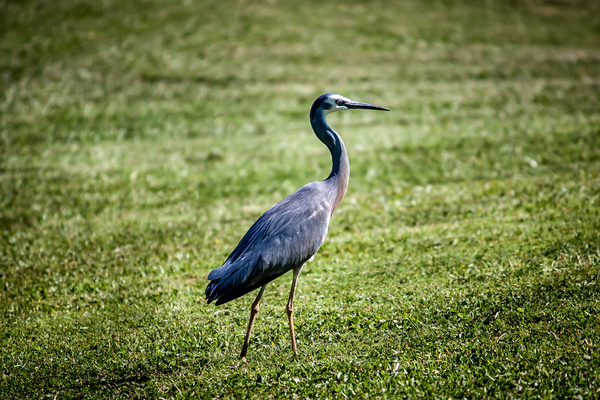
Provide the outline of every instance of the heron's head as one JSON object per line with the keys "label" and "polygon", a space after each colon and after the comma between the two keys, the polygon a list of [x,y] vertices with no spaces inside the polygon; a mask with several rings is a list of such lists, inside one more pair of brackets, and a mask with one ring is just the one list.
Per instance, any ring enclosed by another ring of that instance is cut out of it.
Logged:
{"label": "heron's head", "polygon": [[351,109],[365,109],[389,111],[389,109],[387,108],[365,103],[357,102],[351,100],[338,94],[326,93],[317,98],[314,103],[311,110],[311,117],[319,111],[325,114],[328,114],[332,112]]}

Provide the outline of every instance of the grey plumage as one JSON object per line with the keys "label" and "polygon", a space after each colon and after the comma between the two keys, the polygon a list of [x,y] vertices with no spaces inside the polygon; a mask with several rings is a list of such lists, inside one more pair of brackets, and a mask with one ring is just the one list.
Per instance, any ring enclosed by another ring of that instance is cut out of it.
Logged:
{"label": "grey plumage", "polygon": [[208,276],[209,282],[205,292],[208,304],[216,300],[217,305],[223,304],[261,287],[260,291],[252,307],[251,316],[241,357],[245,359],[250,334],[259,305],[260,300],[266,284],[293,269],[294,273],[288,304],[288,313],[293,351],[297,354],[293,327],[292,306],[297,279],[304,263],[313,257],[324,241],[332,214],[345,195],[349,179],[349,164],[346,150],[342,138],[328,126],[324,116],[330,112],[349,109],[363,109],[388,110],[382,107],[352,101],[339,95],[327,93],[321,96],[313,103],[310,114],[311,125],[316,135],[330,150],[332,157],[332,171],[326,180],[307,184],[272,207],[255,222],[226,260],[222,266],[210,272]]}
{"label": "grey plumage", "polygon": [[212,271],[207,277],[212,282],[207,286],[206,294],[209,303],[216,299],[218,305],[231,301],[273,280],[292,269],[301,265],[313,256],[324,241],[332,211],[331,201],[325,193],[329,193],[326,187],[331,185],[328,181],[309,183],[272,207],[259,218],[249,230],[221,267]]}

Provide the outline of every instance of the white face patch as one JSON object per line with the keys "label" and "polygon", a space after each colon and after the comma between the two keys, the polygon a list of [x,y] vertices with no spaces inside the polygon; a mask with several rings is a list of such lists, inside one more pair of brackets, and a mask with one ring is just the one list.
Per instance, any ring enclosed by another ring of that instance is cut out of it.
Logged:
{"label": "white face patch", "polygon": [[343,106],[341,106],[336,103],[336,100],[341,100],[345,102],[350,102],[351,100],[342,96],[338,95],[333,95],[328,99],[328,103],[332,106],[329,110],[324,110],[325,114],[328,114],[334,112],[348,109],[348,107],[341,105]]}

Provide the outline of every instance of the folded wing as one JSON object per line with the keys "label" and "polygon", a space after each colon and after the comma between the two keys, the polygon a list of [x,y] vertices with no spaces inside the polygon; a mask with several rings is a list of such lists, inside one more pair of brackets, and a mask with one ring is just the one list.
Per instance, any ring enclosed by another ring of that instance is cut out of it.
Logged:
{"label": "folded wing", "polygon": [[317,186],[322,182],[315,182],[305,186],[272,207],[260,217],[248,231],[222,266],[210,272],[208,276],[210,282],[205,292],[208,303],[216,300],[219,305],[235,299],[275,279],[288,271],[301,265],[314,255],[325,239],[332,210],[328,203]]}

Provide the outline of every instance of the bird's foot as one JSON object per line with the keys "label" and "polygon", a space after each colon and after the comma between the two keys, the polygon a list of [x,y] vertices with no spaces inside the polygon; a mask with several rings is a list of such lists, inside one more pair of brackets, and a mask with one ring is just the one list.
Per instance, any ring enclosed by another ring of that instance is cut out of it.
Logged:
{"label": "bird's foot", "polygon": [[232,369],[236,369],[247,366],[247,362],[246,357],[242,357],[236,364],[231,366],[230,368]]}

